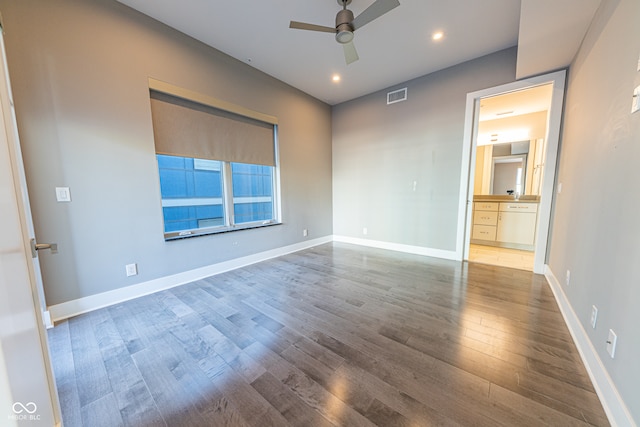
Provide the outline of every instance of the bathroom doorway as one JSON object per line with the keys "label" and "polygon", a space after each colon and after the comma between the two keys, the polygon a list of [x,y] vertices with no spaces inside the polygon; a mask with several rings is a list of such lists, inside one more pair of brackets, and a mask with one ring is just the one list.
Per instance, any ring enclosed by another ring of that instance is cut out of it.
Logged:
{"label": "bathroom doorway", "polygon": [[565,72],[562,71],[468,94],[467,99],[467,116],[465,126],[465,162],[461,187],[462,211],[460,246],[463,260],[500,265],[544,273],[552,202],[564,87]]}

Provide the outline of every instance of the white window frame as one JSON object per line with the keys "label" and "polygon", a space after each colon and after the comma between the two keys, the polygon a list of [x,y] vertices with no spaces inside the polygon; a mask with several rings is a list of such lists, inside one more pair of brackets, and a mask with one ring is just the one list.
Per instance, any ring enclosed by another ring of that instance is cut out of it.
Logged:
{"label": "white window frame", "polygon": [[[198,236],[242,230],[282,224],[281,220],[281,216],[279,171],[279,167],[276,158],[276,166],[273,166],[271,177],[272,183],[272,196],[269,198],[272,204],[273,216],[272,220],[262,220],[240,223],[236,223],[234,204],[238,199],[256,199],[247,197],[233,197],[233,183],[231,162],[220,161],[221,167],[222,197],[205,199],[203,198],[197,198],[198,201],[191,203],[183,203],[183,201],[192,199],[162,199],[162,208],[166,207],[208,205],[213,201],[218,202],[222,205],[224,218],[224,224],[217,226],[184,230],[178,231],[164,232],[165,241]],[[277,139],[275,142],[277,148]]]}

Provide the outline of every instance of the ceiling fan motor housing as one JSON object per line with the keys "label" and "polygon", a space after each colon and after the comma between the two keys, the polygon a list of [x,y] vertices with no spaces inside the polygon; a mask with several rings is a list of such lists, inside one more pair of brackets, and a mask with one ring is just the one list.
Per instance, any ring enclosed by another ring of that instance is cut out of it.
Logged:
{"label": "ceiling fan motor housing", "polygon": [[336,39],[338,42],[343,44],[351,42],[353,39],[353,30],[352,22],[354,18],[353,12],[348,9],[342,9],[336,16]]}

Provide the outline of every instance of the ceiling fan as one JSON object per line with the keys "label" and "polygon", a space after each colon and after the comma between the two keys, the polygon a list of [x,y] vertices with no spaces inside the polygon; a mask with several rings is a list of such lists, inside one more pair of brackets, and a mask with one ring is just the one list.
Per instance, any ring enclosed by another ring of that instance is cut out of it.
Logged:
{"label": "ceiling fan", "polygon": [[359,59],[356,49],[353,43],[354,31],[374,20],[400,5],[399,0],[377,0],[355,18],[352,11],[346,8],[353,0],[336,0],[342,8],[337,14],[335,21],[336,23],[335,27],[330,27],[294,21],[290,21],[290,28],[323,32],[334,33],[337,42],[343,45],[345,59],[347,64],[351,64]]}

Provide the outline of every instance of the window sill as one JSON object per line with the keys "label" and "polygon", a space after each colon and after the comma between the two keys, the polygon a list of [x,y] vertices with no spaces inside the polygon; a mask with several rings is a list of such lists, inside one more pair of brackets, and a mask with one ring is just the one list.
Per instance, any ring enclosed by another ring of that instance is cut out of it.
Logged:
{"label": "window sill", "polygon": [[238,225],[231,227],[215,227],[203,229],[177,232],[164,233],[164,240],[167,241],[179,240],[189,238],[196,237],[240,231],[282,225],[282,222],[276,221],[272,221],[267,223],[251,223]]}

